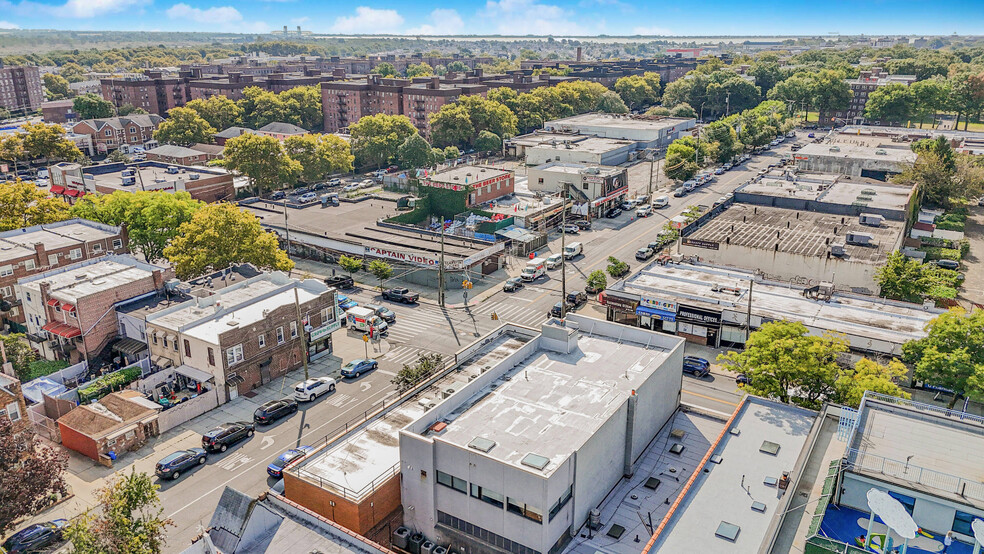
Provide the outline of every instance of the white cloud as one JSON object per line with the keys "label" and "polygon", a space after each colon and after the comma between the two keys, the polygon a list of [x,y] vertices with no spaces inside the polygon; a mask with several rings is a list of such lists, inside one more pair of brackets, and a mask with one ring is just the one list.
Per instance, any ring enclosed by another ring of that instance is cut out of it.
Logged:
{"label": "white cloud", "polygon": [[56,9],[62,13],[61,15],[69,17],[88,18],[104,15],[110,13],[119,12],[145,4],[144,0],[68,0],[64,5]]}
{"label": "white cloud", "polygon": [[587,35],[596,33],[587,31],[581,26],[569,18],[570,14],[560,6],[541,3],[536,0],[489,0],[486,4],[485,9],[479,14],[482,23],[494,21],[494,26],[489,31],[505,35]]}
{"label": "white cloud", "polygon": [[196,23],[206,24],[222,30],[233,30],[241,32],[266,32],[270,29],[267,24],[260,22],[253,22],[245,21],[242,15],[234,6],[217,6],[204,9],[194,7],[184,3],[179,3],[174,5],[166,11],[167,18],[185,20]]}
{"label": "white cloud", "polygon": [[19,25],[6,21],[4,21],[0,20],[0,29],[19,29],[20,27]]}
{"label": "white cloud", "polygon": [[310,17],[302,16],[304,17],[300,17],[291,19],[291,22],[296,25],[300,25],[310,21]]}
{"label": "white cloud", "polygon": [[667,36],[672,34],[669,29],[656,26],[639,26],[633,28],[632,33],[633,35],[652,36]]}
{"label": "white cloud", "polygon": [[431,23],[423,24],[414,28],[408,29],[404,34],[413,35],[426,35],[430,36],[439,35],[452,35],[463,34],[466,32],[464,23],[461,17],[455,9],[436,9],[431,12],[429,18]]}
{"label": "white cloud", "polygon": [[376,9],[364,6],[356,7],[354,15],[337,17],[331,28],[331,32],[350,34],[375,34],[391,32],[396,32],[405,20],[396,10],[386,9]]}

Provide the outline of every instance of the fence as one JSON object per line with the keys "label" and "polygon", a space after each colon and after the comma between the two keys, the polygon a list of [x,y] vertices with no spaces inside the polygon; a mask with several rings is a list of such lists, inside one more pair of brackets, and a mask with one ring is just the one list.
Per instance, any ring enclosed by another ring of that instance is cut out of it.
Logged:
{"label": "fence", "polygon": [[979,416],[962,411],[923,403],[870,391],[866,391],[864,397],[884,403],[931,412],[953,419],[966,422],[972,422],[984,425],[984,416]]}
{"label": "fence", "polygon": [[36,404],[28,408],[28,415],[35,432],[53,442],[57,443],[61,442],[60,434],[57,423],[52,419],[47,417],[44,413],[44,404]]}
{"label": "fence", "polygon": [[191,399],[180,403],[173,407],[163,411],[158,416],[158,424],[159,432],[162,433],[203,414],[213,409],[218,406],[218,395],[217,390],[213,389],[197,396]]}
{"label": "fence", "polygon": [[874,454],[870,454],[853,448],[847,450],[848,467],[857,472],[870,472],[933,488],[944,492],[956,494],[962,497],[979,501],[984,501],[984,483],[969,480],[945,473]]}
{"label": "fence", "polygon": [[398,462],[379,475],[371,482],[359,490],[353,490],[317,475],[315,475],[302,469],[297,470],[298,474],[304,476],[307,480],[315,481],[319,484],[320,488],[334,492],[346,499],[357,503],[367,495],[375,492],[376,488],[388,481],[392,477],[400,473],[401,462]]}

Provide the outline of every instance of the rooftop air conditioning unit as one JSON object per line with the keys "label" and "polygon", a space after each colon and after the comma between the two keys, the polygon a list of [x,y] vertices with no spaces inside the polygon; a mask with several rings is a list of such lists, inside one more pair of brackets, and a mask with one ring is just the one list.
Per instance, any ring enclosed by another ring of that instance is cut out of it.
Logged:
{"label": "rooftop air conditioning unit", "polygon": [[193,173],[189,175],[189,179],[192,180],[197,180],[200,178],[200,174],[196,173]]}
{"label": "rooftop air conditioning unit", "polygon": [[829,149],[830,152],[840,152],[840,148],[837,146],[831,146]]}
{"label": "rooftop air conditioning unit", "polygon": [[841,257],[845,255],[844,245],[840,244],[830,244],[830,255],[837,257]]}
{"label": "rooftop air conditioning unit", "polygon": [[859,217],[860,224],[875,227],[880,227],[884,221],[885,217],[881,215],[875,214],[868,214],[862,213]]}
{"label": "rooftop air conditioning unit", "polygon": [[868,246],[873,245],[873,235],[866,233],[849,232],[846,236],[846,240],[847,244],[857,245],[864,246]]}
{"label": "rooftop air conditioning unit", "polygon": [[876,155],[887,155],[887,151],[883,149],[876,149],[875,152]]}

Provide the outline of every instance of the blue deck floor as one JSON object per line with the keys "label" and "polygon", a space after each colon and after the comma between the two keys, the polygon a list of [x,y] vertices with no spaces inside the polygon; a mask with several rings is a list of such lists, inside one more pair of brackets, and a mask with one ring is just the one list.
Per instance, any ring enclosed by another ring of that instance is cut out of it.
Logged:
{"label": "blue deck floor", "polygon": [[[865,534],[868,522],[868,514],[851,508],[830,505],[826,510],[821,526],[821,535],[847,544],[856,545],[855,538]],[[910,540],[907,552],[911,554],[937,554],[942,551],[942,534],[933,533],[935,538],[929,538],[918,534],[915,540]],[[955,540],[948,550],[946,554],[972,554],[973,546]],[[884,533],[885,528],[880,519],[876,519],[876,526],[882,529],[874,531]],[[895,538],[895,546],[901,549],[901,541],[896,534]]]}

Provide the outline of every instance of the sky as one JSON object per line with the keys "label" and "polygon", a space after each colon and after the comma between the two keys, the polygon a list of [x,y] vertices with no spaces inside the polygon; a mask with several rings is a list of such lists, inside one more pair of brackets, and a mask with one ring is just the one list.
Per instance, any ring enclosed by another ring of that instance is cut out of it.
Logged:
{"label": "sky", "polygon": [[260,33],[299,25],[316,33],[435,35],[461,34],[492,35],[656,35],[701,36],[716,35],[751,36],[846,34],[984,34],[984,0],[822,0],[818,1],[738,0],[706,0],[696,3],[660,0],[462,0],[440,3],[414,1],[348,2],[337,0],[0,0],[0,28],[104,30],[194,31]]}

